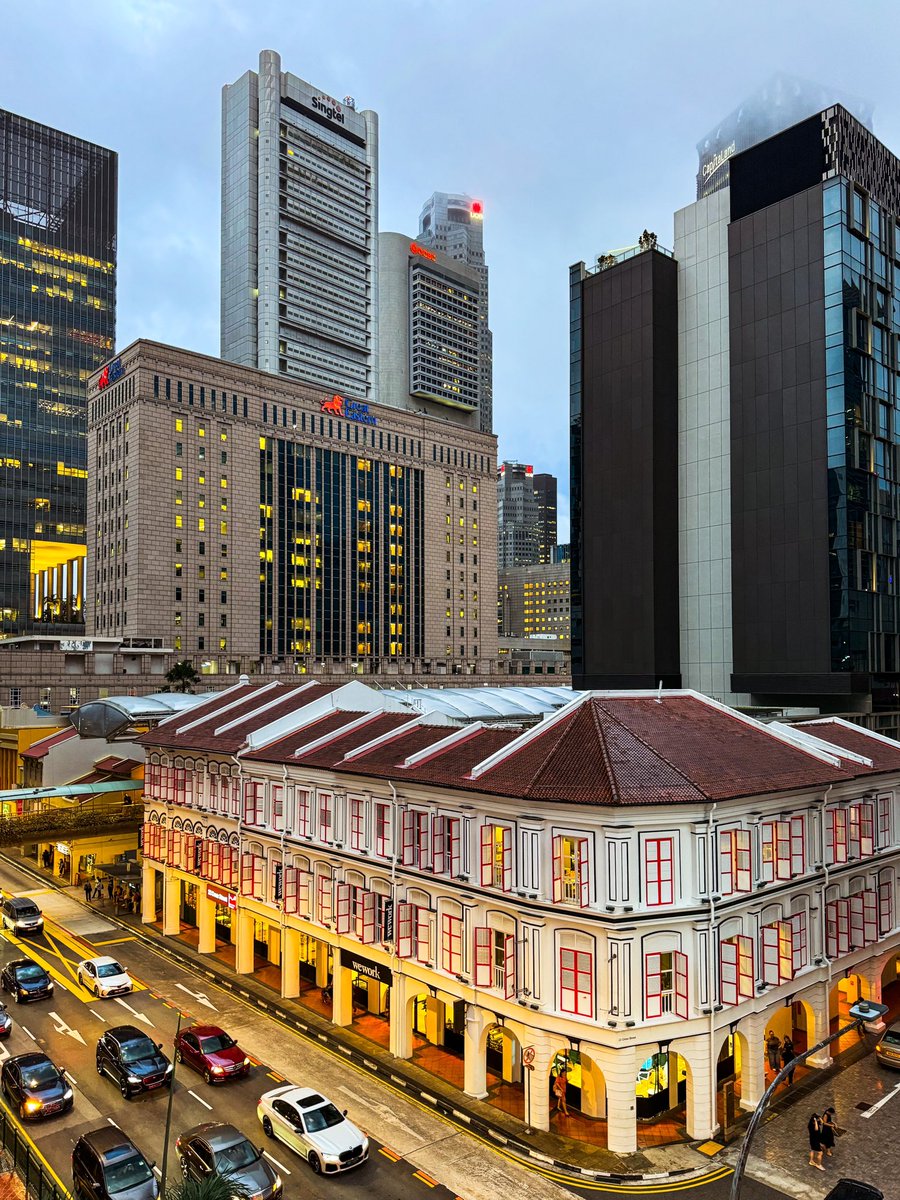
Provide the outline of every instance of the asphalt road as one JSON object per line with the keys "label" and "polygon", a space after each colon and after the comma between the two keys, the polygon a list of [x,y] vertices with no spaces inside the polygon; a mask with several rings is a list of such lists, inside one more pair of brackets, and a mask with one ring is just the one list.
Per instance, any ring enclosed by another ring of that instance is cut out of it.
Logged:
{"label": "asphalt road", "polygon": [[[573,1192],[661,1197],[691,1190],[702,1200],[728,1200],[731,1174],[699,1184],[677,1180],[637,1188],[568,1178],[556,1172],[526,1168],[412,1104],[232,996],[211,987],[105,919],[103,905],[91,912],[69,896],[38,885],[32,878],[3,864],[0,868],[0,885],[18,894],[33,893],[45,914],[45,934],[26,941],[5,933],[0,941],[0,965],[23,954],[41,963],[52,974],[57,989],[52,1000],[19,1006],[4,996],[14,1021],[12,1035],[0,1048],[0,1059],[41,1048],[69,1075],[75,1091],[74,1111],[25,1126],[65,1187],[71,1186],[70,1152],[79,1135],[110,1121],[134,1139],[149,1159],[162,1166],[168,1089],[125,1100],[111,1079],[96,1074],[95,1045],[105,1028],[128,1023],[143,1029],[174,1060],[172,1044],[181,1012],[182,1027],[193,1022],[217,1023],[230,1032],[255,1062],[248,1078],[210,1087],[183,1063],[175,1071],[168,1173],[171,1182],[180,1176],[173,1144],[178,1133],[202,1121],[228,1121],[263,1148],[285,1181],[285,1198],[368,1194],[375,1200],[493,1200],[523,1193],[531,1200],[560,1200]],[[319,1177],[282,1143],[266,1140],[255,1113],[259,1095],[285,1080],[319,1088],[370,1135],[369,1163],[339,1176]],[[119,999],[97,1000],[75,981],[75,963],[92,954],[111,954],[124,964],[136,981],[136,992]],[[742,1193],[743,1200],[778,1200],[785,1195],[748,1179]]]}

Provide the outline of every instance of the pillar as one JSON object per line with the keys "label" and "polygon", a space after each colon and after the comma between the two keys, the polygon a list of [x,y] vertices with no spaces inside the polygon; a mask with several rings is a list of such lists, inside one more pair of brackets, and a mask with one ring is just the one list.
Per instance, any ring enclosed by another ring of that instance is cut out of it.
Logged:
{"label": "pillar", "polygon": [[689,1137],[695,1140],[704,1141],[714,1136],[718,1127],[716,1111],[716,1097],[713,1085],[713,1071],[716,1061],[710,1062],[710,1057],[717,1058],[720,1034],[717,1030],[713,1040],[713,1051],[710,1050],[709,1035],[701,1043],[692,1045],[692,1054],[688,1055],[686,1046],[681,1052],[688,1063],[686,1094],[686,1126]]}
{"label": "pillar", "polygon": [[317,939],[315,945],[315,954],[316,986],[320,988],[324,988],[328,985],[329,979],[329,947],[327,943]]}
{"label": "pillar", "polygon": [[281,953],[281,996],[286,999],[298,996],[300,992],[300,932],[286,925],[283,931]]}
{"label": "pillar", "polygon": [[668,1106],[671,1109],[677,1107],[678,1103],[678,1086],[679,1056],[676,1052],[668,1051],[667,1058]]}
{"label": "pillar", "polygon": [[141,898],[141,915],[142,923],[153,923],[156,919],[156,870],[152,865],[144,863],[142,867]]}
{"label": "pillar", "polygon": [[638,1057],[635,1046],[613,1052],[606,1052],[600,1062],[607,1084],[607,1113],[608,1149],[615,1153],[634,1153],[637,1149],[636,1126],[636,1086]]}
{"label": "pillar", "polygon": [[398,974],[395,970],[391,987],[389,1024],[390,1032],[389,1049],[391,1054],[400,1059],[409,1059],[412,1055],[413,1048],[411,1004],[418,992],[418,985],[407,976]]}
{"label": "pillar", "polygon": [[373,1013],[380,1014],[382,1010],[381,997],[381,983],[377,980],[370,979],[366,981],[367,1007],[368,1012]]}
{"label": "pillar", "polygon": [[181,881],[172,871],[166,870],[164,876],[164,900],[163,933],[167,936],[177,935],[180,931],[180,915]]}
{"label": "pillar", "polygon": [[524,1073],[525,1104],[524,1113],[526,1125],[536,1130],[549,1131],[551,1118],[550,1068],[555,1055],[554,1050],[536,1040],[534,1044],[535,1054],[531,1069],[525,1068]]}
{"label": "pillar", "polygon": [[236,936],[235,969],[238,974],[252,974],[254,969],[254,918],[252,912],[240,906],[233,915],[233,924],[236,924]]}
{"label": "pillar", "polygon": [[352,972],[335,961],[332,982],[333,1005],[332,1022],[338,1026],[349,1027],[352,1023]]}
{"label": "pillar", "polygon": [[215,902],[207,897],[205,886],[202,882],[198,884],[197,893],[198,951],[202,954],[211,954],[215,952],[216,946],[215,921]]}
{"label": "pillar", "polygon": [[466,1011],[466,1021],[464,1039],[464,1093],[482,1100],[487,1096],[486,1075],[486,1059],[483,1033],[492,1019],[474,1004],[468,1004]]}
{"label": "pillar", "polygon": [[[824,980],[807,990],[803,997],[809,1005],[813,1016],[812,1024],[814,1028],[808,1034],[810,1046],[815,1045],[830,1033],[830,987]],[[804,1061],[808,1066],[823,1069],[831,1065],[832,1059],[829,1046]]]}
{"label": "pillar", "polygon": [[767,1060],[767,1054],[764,1040],[765,1034],[755,1028],[747,1030],[746,1036],[741,1042],[741,1068],[740,1073],[741,1085],[740,1108],[749,1111],[754,1110],[766,1089],[765,1071]]}

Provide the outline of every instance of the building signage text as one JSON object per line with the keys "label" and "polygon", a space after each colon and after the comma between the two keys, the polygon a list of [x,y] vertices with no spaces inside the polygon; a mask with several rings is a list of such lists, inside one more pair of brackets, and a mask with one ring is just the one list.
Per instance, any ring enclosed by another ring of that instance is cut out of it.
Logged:
{"label": "building signage text", "polygon": [[341,104],[332,98],[323,95],[312,97],[312,108],[321,113],[330,120],[343,125],[345,124],[345,116]]}
{"label": "building signage text", "polygon": [[59,647],[61,651],[75,652],[79,651],[88,652],[92,650],[93,644],[91,640],[85,639],[60,639]]}
{"label": "building signage text", "polygon": [[369,413],[368,404],[348,399],[336,394],[329,399],[323,401],[320,407],[321,411],[332,415],[349,419],[362,424],[377,426],[378,418]]}
{"label": "building signage text", "polygon": [[236,894],[208,884],[207,887],[207,897],[218,904],[228,908],[230,911],[236,911],[237,907],[237,898]]}
{"label": "building signage text", "polygon": [[114,383],[123,377],[124,372],[120,358],[117,358],[105,366],[101,373],[97,384],[98,390],[102,390]]}
{"label": "building signage text", "polygon": [[736,144],[733,140],[732,143],[714,155],[703,164],[702,171],[704,182],[708,182],[711,177],[719,171],[719,170],[736,151]]}
{"label": "building signage text", "polygon": [[351,949],[341,948],[341,966],[356,972],[359,976],[390,986],[392,982],[392,971],[387,967],[357,955]]}
{"label": "building signage text", "polygon": [[414,242],[410,242],[410,254],[418,255],[431,261],[436,261],[436,254],[428,250]]}

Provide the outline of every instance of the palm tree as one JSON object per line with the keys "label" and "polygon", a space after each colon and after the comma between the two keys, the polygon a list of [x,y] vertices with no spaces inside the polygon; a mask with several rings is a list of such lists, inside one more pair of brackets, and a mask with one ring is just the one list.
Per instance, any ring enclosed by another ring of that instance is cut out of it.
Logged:
{"label": "palm tree", "polygon": [[201,1181],[190,1179],[183,1179],[165,1190],[165,1200],[250,1200],[251,1192],[243,1185],[224,1176],[214,1174],[206,1177]]}
{"label": "palm tree", "polygon": [[175,690],[181,692],[192,692],[194,686],[200,682],[200,677],[189,660],[183,660],[175,663],[165,676],[167,683]]}

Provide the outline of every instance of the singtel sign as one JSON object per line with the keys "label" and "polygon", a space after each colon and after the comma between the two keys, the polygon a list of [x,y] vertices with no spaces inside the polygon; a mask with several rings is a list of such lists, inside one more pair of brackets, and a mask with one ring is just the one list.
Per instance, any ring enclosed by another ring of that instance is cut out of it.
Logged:
{"label": "singtel sign", "polygon": [[341,105],[335,100],[326,96],[313,96],[311,103],[313,109],[321,113],[330,120],[343,125],[345,124],[345,115]]}

